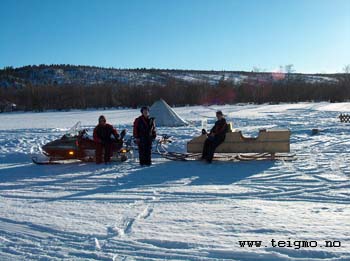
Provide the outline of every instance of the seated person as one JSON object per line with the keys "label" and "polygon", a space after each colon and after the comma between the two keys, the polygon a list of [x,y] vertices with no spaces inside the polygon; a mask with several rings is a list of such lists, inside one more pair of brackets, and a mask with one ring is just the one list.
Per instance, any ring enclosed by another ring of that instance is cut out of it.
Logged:
{"label": "seated person", "polygon": [[208,161],[206,162],[211,163],[215,152],[215,150],[225,139],[226,134],[228,127],[228,126],[221,110],[216,112],[217,121],[216,121],[214,126],[211,130],[204,144],[202,155],[202,159]]}

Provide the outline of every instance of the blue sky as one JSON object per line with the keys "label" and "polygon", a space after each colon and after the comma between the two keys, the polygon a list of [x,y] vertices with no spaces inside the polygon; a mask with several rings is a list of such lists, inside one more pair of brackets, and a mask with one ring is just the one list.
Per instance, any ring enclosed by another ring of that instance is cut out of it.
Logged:
{"label": "blue sky", "polygon": [[243,70],[250,71],[254,66],[269,71],[277,70],[280,65],[293,64],[297,72],[311,73],[316,72],[341,72],[343,67],[350,62],[350,0],[171,0],[127,0],[123,1],[113,0],[0,0],[0,68],[7,66],[17,67],[32,64],[75,64],[122,68],[134,68],[141,67],[152,68],[222,70]]}

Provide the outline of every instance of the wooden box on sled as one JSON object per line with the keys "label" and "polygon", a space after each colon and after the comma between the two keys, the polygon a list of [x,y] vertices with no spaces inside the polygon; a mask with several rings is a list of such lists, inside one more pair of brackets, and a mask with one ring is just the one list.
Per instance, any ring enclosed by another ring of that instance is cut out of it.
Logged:
{"label": "wooden box on sled", "polygon": [[[229,132],[226,135],[225,141],[216,148],[216,153],[285,153],[290,152],[290,138],[291,132],[287,129],[263,129],[259,130],[259,134],[257,138],[245,137],[243,136],[241,131],[237,131]],[[203,149],[204,142],[208,136],[202,134],[201,136],[194,138],[187,143],[187,152],[192,153],[201,153]]]}

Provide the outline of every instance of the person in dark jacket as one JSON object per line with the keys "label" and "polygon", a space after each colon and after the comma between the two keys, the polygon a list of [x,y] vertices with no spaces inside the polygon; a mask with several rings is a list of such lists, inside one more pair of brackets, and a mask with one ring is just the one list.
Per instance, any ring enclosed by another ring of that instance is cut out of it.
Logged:
{"label": "person in dark jacket", "polygon": [[116,140],[118,141],[119,139],[119,135],[116,129],[111,125],[107,123],[106,124],[106,120],[105,116],[101,115],[98,120],[98,125],[94,128],[93,137],[96,144],[95,156],[96,158],[96,164],[98,164],[102,163],[102,153],[104,153],[104,162],[107,163],[110,161],[111,154],[112,142],[111,136],[113,135]]}
{"label": "person in dark jacket", "polygon": [[135,119],[133,129],[133,135],[138,146],[139,153],[139,157],[140,165],[145,166],[143,165],[150,166],[151,164],[151,157],[152,143],[156,136],[156,130],[155,126],[154,119],[149,117],[149,107],[142,107],[141,110],[142,115]]}
{"label": "person in dark jacket", "polygon": [[225,139],[226,134],[228,127],[228,126],[221,110],[216,112],[217,121],[216,121],[214,126],[211,130],[204,144],[202,155],[202,159],[208,161],[206,162],[211,163],[215,152],[215,150]]}

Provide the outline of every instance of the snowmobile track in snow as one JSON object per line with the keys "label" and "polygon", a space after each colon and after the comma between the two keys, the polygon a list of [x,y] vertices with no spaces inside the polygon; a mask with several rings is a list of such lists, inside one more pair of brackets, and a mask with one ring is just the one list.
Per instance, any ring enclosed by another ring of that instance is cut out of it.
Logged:
{"label": "snowmobile track in snow", "polygon": [[[344,109],[346,104],[309,104],[251,105],[242,106],[184,107],[175,109],[180,115],[198,125],[178,128],[161,127],[157,132],[169,134],[174,140],[168,147],[169,151],[184,152],[186,142],[201,132],[199,114],[214,120],[214,110],[221,109],[233,118],[234,127],[241,129],[244,134],[255,137],[258,129],[276,127],[292,129],[291,152],[297,154],[294,161],[269,161],[231,162],[214,161],[212,165],[195,161],[181,162],[168,161],[154,154],[154,164],[148,168],[141,168],[137,161],[131,160],[123,164],[99,165],[85,163],[48,166],[37,166],[31,163],[30,155],[37,152],[37,146],[61,136],[66,126],[70,126],[79,118],[91,131],[101,111],[0,114],[3,122],[16,122],[16,126],[0,125],[0,260],[129,260],[262,260],[339,261],[350,260],[349,222],[350,170],[350,126],[338,123],[335,119],[338,112],[326,111],[338,106]],[[272,238],[279,240],[339,240],[343,245],[339,248],[290,249],[271,247],[268,243]],[[140,114],[138,110],[105,110],[104,114],[120,128],[132,129],[132,118]],[[238,240],[262,240],[268,246],[258,249],[243,249],[238,246]],[[318,135],[310,135],[313,128],[322,130]]]}

